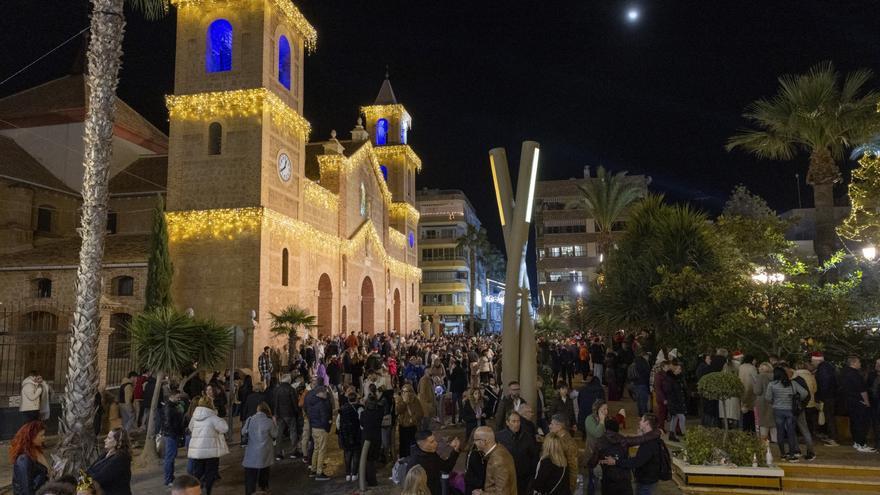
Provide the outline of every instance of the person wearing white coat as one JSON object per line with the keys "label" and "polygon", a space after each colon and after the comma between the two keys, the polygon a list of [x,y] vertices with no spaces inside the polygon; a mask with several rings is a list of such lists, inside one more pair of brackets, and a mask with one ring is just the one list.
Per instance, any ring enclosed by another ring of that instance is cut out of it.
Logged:
{"label": "person wearing white coat", "polygon": [[28,421],[38,420],[41,419],[41,414],[43,402],[48,406],[48,400],[44,382],[41,376],[36,371],[33,371],[22,381],[20,410]]}
{"label": "person wearing white coat", "polygon": [[230,453],[224,437],[229,428],[226,421],[218,416],[210,399],[200,398],[189,424],[191,435],[187,457],[193,461],[191,474],[200,480],[202,486],[203,494],[210,495],[214,483],[219,477],[219,457]]}

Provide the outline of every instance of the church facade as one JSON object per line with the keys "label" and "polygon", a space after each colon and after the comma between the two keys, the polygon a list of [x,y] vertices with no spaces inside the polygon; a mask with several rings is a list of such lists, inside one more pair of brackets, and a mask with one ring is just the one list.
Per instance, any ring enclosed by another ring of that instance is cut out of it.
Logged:
{"label": "church facade", "polygon": [[[352,112],[361,116],[348,139],[337,138],[335,131],[326,140],[309,142],[310,125],[303,115],[303,75],[305,54],[315,46],[316,31],[289,0],[175,0],[178,16],[174,93],[166,98],[170,127],[167,137],[121,101],[114,131],[114,160],[110,183],[111,201],[105,262],[101,349],[102,382],[108,382],[107,368],[126,341],[125,323],[143,307],[151,211],[158,195],[164,196],[174,274],[172,289],[176,307],[248,330],[249,339],[238,353],[250,365],[266,344],[283,351],[288,340],[271,333],[271,314],[297,304],[317,317],[313,335],[332,335],[354,331],[410,333],[419,327],[418,212],[415,207],[415,176],[422,164],[407,142],[412,119],[385,79],[374,103]],[[81,138],[87,88],[83,76],[70,76],[0,100],[0,116],[9,125],[0,129],[0,185],[4,200],[0,205],[0,302],[21,309],[1,323],[0,338],[13,347],[29,327],[59,333],[57,352],[43,360],[60,380],[64,370],[65,312],[72,306],[79,241],[77,233],[82,154],[68,152]],[[37,141],[52,142],[69,153],[46,152]],[[9,373],[27,372],[22,363]],[[60,144],[58,135],[73,136]]]}

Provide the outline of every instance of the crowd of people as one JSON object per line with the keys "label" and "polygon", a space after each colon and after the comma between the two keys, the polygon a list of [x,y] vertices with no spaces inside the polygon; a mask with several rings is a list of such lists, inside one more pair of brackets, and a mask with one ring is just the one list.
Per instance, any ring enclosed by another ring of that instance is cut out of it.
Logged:
{"label": "crowd of people", "polygon": [[[792,366],[772,356],[760,363],[750,355],[719,349],[687,362],[673,349],[650,357],[636,336],[619,334],[609,341],[588,334],[559,341],[539,340],[537,359],[541,369],[535,403],[527,403],[516,380],[501,385],[501,346],[498,337],[369,335],[352,333],[340,337],[300,340],[289,363],[268,346],[258,358],[256,373],[216,372],[204,378],[197,372],[159,384],[148,372],[130,374],[115,393],[96,396],[96,431],[106,430],[105,453],[85,474],[89,486],[107,495],[131,493],[131,436],[143,430],[152,395],[159,392],[160,409],[156,419],[164,457],[164,482],[175,493],[211,493],[219,477],[220,459],[230,453],[231,417],[239,424],[245,495],[268,490],[272,470],[301,469],[318,483],[338,476],[363,488],[379,485],[377,466],[392,465],[392,478],[407,495],[475,494],[566,495],[581,489],[586,494],[651,494],[658,482],[671,477],[668,449],[662,438],[675,443],[686,433],[686,416],[697,414],[705,426],[720,426],[721,419],[778,444],[781,457],[794,462],[800,458],[798,433],[806,446],[805,460],[814,460],[813,438],[836,446],[835,414],[848,414],[856,451],[869,453],[868,432],[878,443],[880,360],[866,377],[861,371],[859,358],[850,358],[839,372],[818,353]],[[44,452],[45,427],[30,405],[22,411],[29,420],[17,434],[9,454],[14,466],[14,494],[59,493],[38,490],[57,485]],[[698,379],[709,372],[735,373],[743,383],[743,395],[723,401],[696,401],[685,377]],[[610,411],[610,403],[629,395],[637,406],[638,435],[621,435],[627,421],[625,409]],[[330,473],[327,463],[331,442],[338,443],[343,469]],[[187,458],[187,474],[175,473],[175,460],[182,448]]]}

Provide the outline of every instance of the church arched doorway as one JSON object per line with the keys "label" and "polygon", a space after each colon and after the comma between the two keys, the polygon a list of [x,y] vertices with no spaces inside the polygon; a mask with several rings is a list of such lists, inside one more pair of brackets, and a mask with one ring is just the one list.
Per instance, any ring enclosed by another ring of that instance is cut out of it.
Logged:
{"label": "church arched doorway", "polygon": [[318,310],[317,319],[318,335],[322,337],[332,335],[332,306],[333,302],[332,285],[330,277],[325,273],[320,276],[318,287]]}
{"label": "church arched doorway", "polygon": [[393,330],[399,333],[401,330],[400,318],[401,308],[401,300],[400,293],[399,289],[395,289],[393,299]]}
{"label": "church arched doorway", "polygon": [[374,290],[372,280],[366,276],[362,283],[361,292],[361,331],[362,331],[368,334],[373,334],[375,330],[374,325]]}

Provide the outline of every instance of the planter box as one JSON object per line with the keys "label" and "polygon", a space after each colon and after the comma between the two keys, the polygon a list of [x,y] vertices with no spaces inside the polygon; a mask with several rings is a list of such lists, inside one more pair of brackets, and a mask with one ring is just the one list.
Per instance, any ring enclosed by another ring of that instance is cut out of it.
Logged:
{"label": "planter box", "polygon": [[673,458],[673,472],[683,484],[689,486],[758,488],[762,489],[781,490],[784,471],[778,468],[755,467],[737,467],[690,465],[677,458]]}

